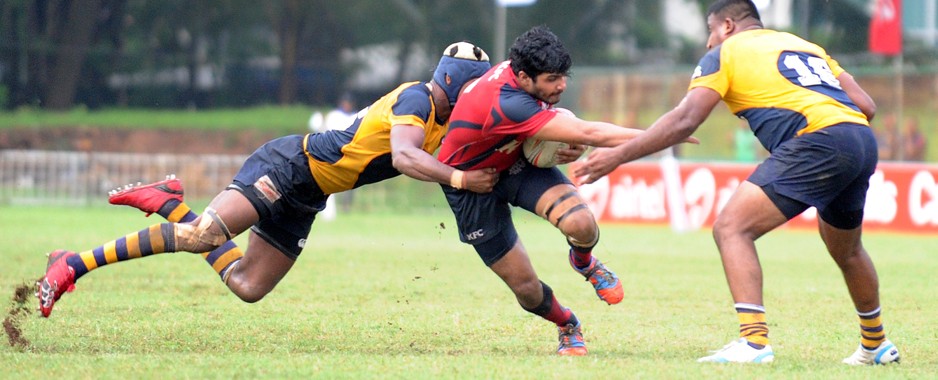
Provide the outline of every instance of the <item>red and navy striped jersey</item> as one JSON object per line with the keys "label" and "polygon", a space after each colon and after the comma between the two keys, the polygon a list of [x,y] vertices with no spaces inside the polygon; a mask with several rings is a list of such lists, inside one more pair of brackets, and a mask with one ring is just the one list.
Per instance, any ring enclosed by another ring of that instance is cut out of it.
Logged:
{"label": "red and navy striped jersey", "polygon": [[450,118],[449,131],[443,141],[438,157],[440,161],[458,169],[465,170],[488,168],[496,168],[499,172],[507,169],[519,159],[523,141],[537,132],[556,115],[550,105],[535,98],[519,87],[516,77],[510,67],[510,61],[505,61],[493,67],[478,80],[465,89],[458,99]]}

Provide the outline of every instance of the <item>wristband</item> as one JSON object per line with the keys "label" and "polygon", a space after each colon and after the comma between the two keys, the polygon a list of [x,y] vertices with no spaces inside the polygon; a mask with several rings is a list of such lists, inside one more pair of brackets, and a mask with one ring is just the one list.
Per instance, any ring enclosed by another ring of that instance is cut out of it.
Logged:
{"label": "wristband", "polygon": [[464,189],[464,172],[460,170],[454,170],[451,175],[450,180],[450,186],[459,189]]}

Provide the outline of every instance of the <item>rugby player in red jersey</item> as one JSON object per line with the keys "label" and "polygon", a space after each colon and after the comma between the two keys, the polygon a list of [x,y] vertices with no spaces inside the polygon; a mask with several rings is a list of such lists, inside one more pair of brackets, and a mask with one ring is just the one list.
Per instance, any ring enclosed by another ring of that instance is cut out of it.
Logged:
{"label": "rugby player in red jersey", "polygon": [[494,167],[500,174],[493,192],[483,194],[459,189],[459,172],[455,172],[452,184],[442,186],[456,219],[461,241],[472,245],[481,258],[511,289],[523,309],[555,323],[558,327],[560,344],[557,351],[560,355],[583,355],[587,354],[579,319],[556,299],[550,287],[539,279],[513,225],[510,206],[516,206],[546,219],[561,231],[569,243],[568,258],[570,265],[592,284],[599,298],[611,305],[623,299],[622,285],[617,276],[591,254],[599,239],[599,230],[594,217],[573,185],[557,167],[539,168],[528,163],[521,153],[523,140],[530,138],[569,143],[570,149],[561,151],[561,163],[568,163],[580,157],[586,146],[615,146],[643,132],[606,123],[586,121],[554,108],[565,88],[572,60],[562,42],[547,27],[534,27],[517,38],[509,50],[509,60],[498,64],[462,92],[451,117],[450,129],[437,158],[460,171]]}

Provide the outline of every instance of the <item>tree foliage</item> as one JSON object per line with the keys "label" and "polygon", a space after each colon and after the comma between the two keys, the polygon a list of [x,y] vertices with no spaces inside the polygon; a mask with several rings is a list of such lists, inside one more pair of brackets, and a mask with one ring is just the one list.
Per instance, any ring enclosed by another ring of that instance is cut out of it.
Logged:
{"label": "tree foliage", "polygon": [[[495,54],[496,9],[494,0],[230,0],[185,1],[181,0],[5,0],[0,3],[0,93],[7,93],[5,107],[32,106],[63,110],[80,103],[89,107],[111,106],[190,107],[237,106],[264,103],[295,104],[322,104],[332,102],[349,82],[350,75],[361,68],[343,59],[343,53],[374,46],[394,47],[381,66],[393,69],[389,83],[427,78],[442,48],[454,41],[471,41],[487,49],[494,58],[505,54]],[[695,59],[673,45],[662,24],[663,2],[639,0],[539,0],[532,6],[507,9],[507,47],[518,34],[535,25],[546,25],[559,35],[573,54],[577,66],[620,66],[641,63],[651,58],[677,60]],[[851,0],[832,0],[828,2],[810,2],[811,30],[828,37],[834,48],[862,49],[866,23],[855,22],[864,17]],[[415,79],[405,68],[427,74]],[[710,1],[693,0],[703,8]]]}

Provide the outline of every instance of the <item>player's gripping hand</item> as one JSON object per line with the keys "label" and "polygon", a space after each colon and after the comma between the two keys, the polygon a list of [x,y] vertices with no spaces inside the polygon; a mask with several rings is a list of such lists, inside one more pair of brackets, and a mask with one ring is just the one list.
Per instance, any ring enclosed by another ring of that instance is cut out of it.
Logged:
{"label": "player's gripping hand", "polygon": [[586,150],[586,146],[577,144],[568,144],[568,148],[557,150],[558,165],[566,164],[575,161],[581,157]]}
{"label": "player's gripping hand", "polygon": [[465,175],[464,179],[465,183],[465,189],[478,193],[486,193],[491,192],[498,181],[499,175],[495,168],[486,168],[482,169],[465,171]]}
{"label": "player's gripping hand", "polygon": [[596,148],[591,152],[586,161],[575,169],[574,176],[580,179],[581,183],[586,184],[592,183],[616,169],[622,162],[618,155],[618,151],[614,148]]}

